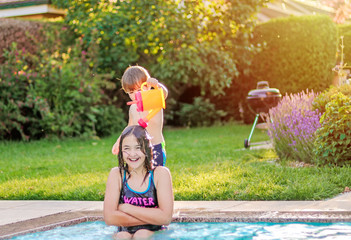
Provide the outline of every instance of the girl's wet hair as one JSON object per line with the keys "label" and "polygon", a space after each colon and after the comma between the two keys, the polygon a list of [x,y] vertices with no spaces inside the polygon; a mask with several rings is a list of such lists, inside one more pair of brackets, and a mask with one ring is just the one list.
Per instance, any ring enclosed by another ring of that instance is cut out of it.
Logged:
{"label": "girl's wet hair", "polygon": [[121,79],[122,87],[123,88],[125,92],[132,91],[133,91],[141,87],[141,84],[147,81],[147,79],[151,77],[150,76],[147,70],[144,68],[140,66],[129,66],[125,71]]}
{"label": "girl's wet hair", "polygon": [[120,138],[118,158],[120,172],[122,177],[125,170],[128,174],[129,177],[130,175],[127,163],[124,161],[123,156],[122,147],[123,141],[126,137],[130,135],[134,135],[137,140],[137,141],[140,146],[141,150],[144,154],[145,155],[145,159],[144,166],[147,171],[144,180],[144,182],[150,170],[152,170],[152,149],[151,138],[146,129],[138,125],[134,125],[126,128],[122,133]]}

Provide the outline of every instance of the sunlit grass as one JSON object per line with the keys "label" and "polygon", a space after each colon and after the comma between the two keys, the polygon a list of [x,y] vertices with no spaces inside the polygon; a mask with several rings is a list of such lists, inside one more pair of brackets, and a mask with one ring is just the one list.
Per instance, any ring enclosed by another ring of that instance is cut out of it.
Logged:
{"label": "sunlit grass", "polygon": [[[190,129],[175,129],[165,128],[164,133],[166,141],[167,157],[166,165],[172,172],[175,200],[306,200],[330,198],[342,192],[345,186],[351,186],[351,179],[350,168],[310,167],[293,167],[288,162],[280,163],[276,161],[277,157],[273,150],[243,150],[244,139],[248,138],[251,126],[232,123],[224,126],[219,126]],[[108,138],[92,140],[67,139],[62,141],[51,141],[45,140],[27,143],[19,142],[0,142],[0,199],[48,199],[71,200],[103,200],[106,180],[110,169],[117,165],[117,158],[111,154],[111,147],[116,139],[117,135]],[[268,137],[265,131],[256,129],[253,135],[252,142],[265,141]]]}
{"label": "sunlit grass", "polygon": [[68,200],[72,199],[87,200],[100,200],[104,193],[104,184],[107,178],[106,178],[105,174],[101,174],[85,173],[87,174],[63,175],[58,175],[50,177],[40,177],[33,179],[15,179],[0,185],[0,195],[5,199],[45,199]]}

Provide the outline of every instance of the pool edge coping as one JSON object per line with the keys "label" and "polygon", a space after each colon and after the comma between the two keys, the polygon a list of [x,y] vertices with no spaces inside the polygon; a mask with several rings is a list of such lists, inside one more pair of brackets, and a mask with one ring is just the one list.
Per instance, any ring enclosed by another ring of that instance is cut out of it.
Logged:
{"label": "pool edge coping", "polygon": [[[279,223],[298,222],[321,223],[351,222],[351,211],[244,211],[240,212],[226,211],[187,211],[181,212],[179,211],[173,215],[172,222],[248,222],[266,222]],[[94,221],[103,221],[103,216],[101,211],[68,211],[26,220],[1,226],[4,227],[9,226],[22,225],[33,223],[33,221],[42,222],[42,224],[33,228],[29,228],[15,232],[10,232],[0,235],[0,239],[9,239],[13,237],[42,231],[46,231],[58,227],[65,227],[85,222]],[[50,218],[54,218],[67,215],[69,219],[48,224],[43,224]]]}

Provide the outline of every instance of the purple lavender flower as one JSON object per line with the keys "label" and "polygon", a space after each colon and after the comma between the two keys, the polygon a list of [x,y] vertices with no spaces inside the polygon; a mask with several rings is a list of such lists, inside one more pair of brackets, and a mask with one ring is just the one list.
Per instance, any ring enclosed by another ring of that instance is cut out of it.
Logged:
{"label": "purple lavender flower", "polygon": [[286,95],[275,108],[270,109],[269,114],[270,117],[268,123],[268,133],[274,144],[276,152],[281,159],[291,159],[304,162],[311,162],[313,158],[313,143],[315,139],[315,132],[320,126],[319,120],[322,114],[317,110],[312,110],[312,102],[317,95],[312,90],[311,92],[307,91],[305,94],[305,91],[295,94]]}

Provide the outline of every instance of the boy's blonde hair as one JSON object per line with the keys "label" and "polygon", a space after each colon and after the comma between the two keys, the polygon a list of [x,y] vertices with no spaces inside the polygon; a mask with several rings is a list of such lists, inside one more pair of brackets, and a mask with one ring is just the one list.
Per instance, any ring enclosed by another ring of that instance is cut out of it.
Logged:
{"label": "boy's blonde hair", "polygon": [[141,87],[141,84],[147,81],[147,79],[151,77],[150,76],[147,70],[144,68],[140,66],[129,66],[125,71],[121,79],[122,87],[125,92],[132,91],[133,91]]}

